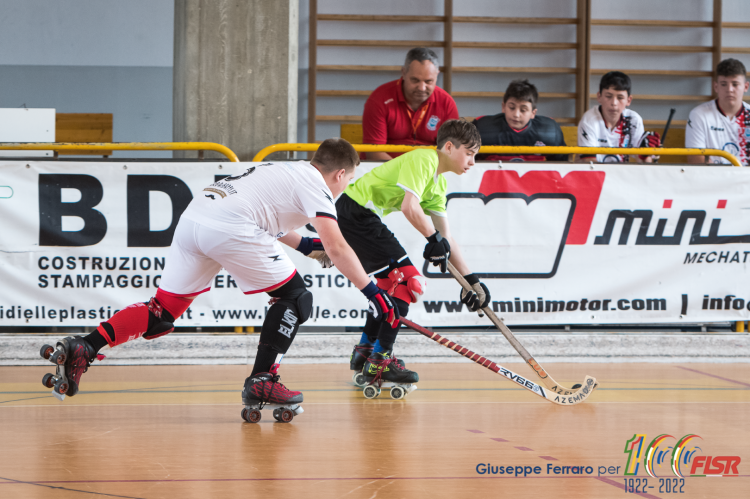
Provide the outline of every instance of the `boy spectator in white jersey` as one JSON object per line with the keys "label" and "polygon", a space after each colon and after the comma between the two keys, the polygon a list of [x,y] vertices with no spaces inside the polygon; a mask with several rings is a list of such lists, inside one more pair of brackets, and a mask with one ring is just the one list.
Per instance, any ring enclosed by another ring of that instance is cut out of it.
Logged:
{"label": "boy spectator in white jersey", "polygon": [[[509,84],[503,97],[502,113],[492,116],[485,116],[479,117],[472,123],[478,128],[483,146],[566,146],[561,128],[552,118],[537,115],[537,109],[538,93],[536,87],[527,80],[514,80]],[[503,161],[567,161],[567,155],[553,155],[485,154],[476,156],[476,160]]]}
{"label": "boy spectator in white jersey", "polygon": [[[737,157],[742,165],[750,166],[750,106],[743,101],[743,95],[747,92],[750,85],[746,77],[746,69],[742,62],[732,58],[721,61],[716,67],[716,78],[712,86],[718,98],[700,105],[690,112],[686,129],[685,148],[707,148],[727,151]],[[722,157],[688,156],[689,163],[730,164],[728,160]]]}
{"label": "boy spectator in white jersey", "polygon": [[[151,340],[172,332],[174,323],[188,308],[197,296],[210,290],[215,275],[224,267],[244,294],[267,293],[272,297],[261,331],[258,350],[251,376],[246,379],[242,396],[245,403],[297,404],[302,402],[302,393],[288,390],[279,382],[275,364],[277,355],[287,352],[299,328],[311,316],[313,297],[281,246],[279,241],[328,266],[332,263],[369,299],[371,316],[377,321],[386,320],[397,328],[399,317],[390,297],[372,282],[339,230],[334,201],[354,177],[360,157],[346,140],[336,138],[324,141],[309,163],[303,162],[255,165],[240,173],[214,182],[196,195],[179,220],[156,295],[145,303],[136,303],[116,312],[113,317],[86,336],[69,337],[58,342],[66,351],[65,367],[70,385],[61,395],[73,396],[77,393],[81,376],[105,345],[112,347],[142,337]],[[294,230],[311,222],[321,239],[303,238]]]}
{"label": "boy spectator in white jersey", "polygon": [[[645,132],[642,118],[639,114],[628,108],[632,102],[631,87],[631,79],[625,74],[618,71],[611,71],[602,77],[597,95],[598,105],[591,108],[584,114],[578,126],[578,146],[585,147],[629,148],[636,147],[661,147],[661,141],[658,133],[650,132]],[[617,155],[605,154],[599,154],[595,156],[597,162],[627,162],[631,159],[628,154]],[[640,160],[649,163],[654,161],[652,156],[639,156]],[[582,155],[581,159],[590,160],[593,156]]]}

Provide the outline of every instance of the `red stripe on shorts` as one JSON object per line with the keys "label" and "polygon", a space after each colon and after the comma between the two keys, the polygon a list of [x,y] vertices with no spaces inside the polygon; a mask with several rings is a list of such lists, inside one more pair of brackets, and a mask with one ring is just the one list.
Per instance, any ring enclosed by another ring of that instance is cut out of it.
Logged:
{"label": "red stripe on shorts", "polygon": [[207,287],[207,288],[197,292],[186,294],[179,294],[166,291],[164,289],[160,288],[159,289],[160,292],[171,296],[184,298],[185,297],[192,297],[210,291],[211,287]]}

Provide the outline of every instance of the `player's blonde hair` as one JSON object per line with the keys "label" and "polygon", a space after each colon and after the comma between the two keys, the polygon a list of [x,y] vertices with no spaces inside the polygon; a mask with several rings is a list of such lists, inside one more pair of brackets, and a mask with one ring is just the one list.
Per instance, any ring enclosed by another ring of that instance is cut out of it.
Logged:
{"label": "player's blonde hair", "polygon": [[344,139],[336,137],[327,139],[321,143],[318,149],[314,154],[310,163],[319,168],[322,174],[326,174],[343,169],[350,172],[360,164],[359,154],[354,149],[352,145]]}

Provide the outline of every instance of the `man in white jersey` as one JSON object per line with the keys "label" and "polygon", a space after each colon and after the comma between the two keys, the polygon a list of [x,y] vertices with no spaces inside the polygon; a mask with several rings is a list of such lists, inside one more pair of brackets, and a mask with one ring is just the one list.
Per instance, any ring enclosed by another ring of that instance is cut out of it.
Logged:
{"label": "man in white jersey", "polygon": [[[81,376],[104,345],[115,346],[138,338],[153,339],[172,332],[174,321],[182,315],[197,296],[209,290],[214,277],[223,267],[228,271],[244,294],[267,293],[273,298],[263,324],[253,371],[246,380],[242,396],[244,404],[298,404],[302,402],[302,393],[288,390],[278,380],[275,364],[277,354],[286,354],[299,328],[312,315],[312,295],[279,243],[279,241],[325,264],[333,263],[369,300],[371,314],[375,320],[386,321],[397,328],[399,315],[389,296],[372,282],[339,230],[334,200],[353,178],[360,159],[353,147],[343,139],[329,139],[324,141],[309,163],[304,162],[256,165],[239,174],[216,181],[197,194],[180,218],[156,295],[148,303],[137,303],[121,310],[86,337],[68,337],[57,343],[65,352],[64,366],[69,382],[65,389],[54,387],[59,394],[72,396],[77,393]],[[315,227],[320,239],[302,237],[294,230],[309,223]]]}
{"label": "man in white jersey", "polygon": [[[685,135],[685,148],[707,148],[727,151],[737,157],[742,165],[750,166],[750,106],[743,102],[743,95],[747,92],[750,85],[746,78],[746,69],[742,62],[729,58],[717,64],[716,77],[712,87],[718,98],[700,105],[690,112]],[[728,160],[722,157],[688,156],[688,163],[731,164]]]}
{"label": "man in white jersey", "polygon": [[[645,131],[643,121],[640,115],[628,108],[632,102],[631,87],[631,79],[625,74],[618,71],[613,71],[604,75],[600,82],[600,88],[597,94],[598,105],[588,110],[583,116],[578,126],[578,146],[585,147],[629,148],[638,147],[659,147],[661,143],[659,134]],[[626,154],[618,155],[609,155],[599,154],[595,156],[597,162],[605,163],[614,162],[629,162],[631,157]],[[653,158],[649,156],[639,156],[640,160],[646,162],[653,162]],[[593,156],[581,156],[581,160],[592,160]]]}

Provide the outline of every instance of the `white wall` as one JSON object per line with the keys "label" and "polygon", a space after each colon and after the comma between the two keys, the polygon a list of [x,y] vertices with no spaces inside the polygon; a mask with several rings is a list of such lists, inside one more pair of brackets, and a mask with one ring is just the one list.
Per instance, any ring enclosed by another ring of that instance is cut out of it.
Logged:
{"label": "white wall", "polygon": [[[172,141],[172,83],[174,8],[174,0],[3,0],[0,12],[0,107],[51,107],[63,113],[114,113],[113,139],[118,142],[141,141]],[[170,152],[115,152],[118,157],[172,157]]]}

